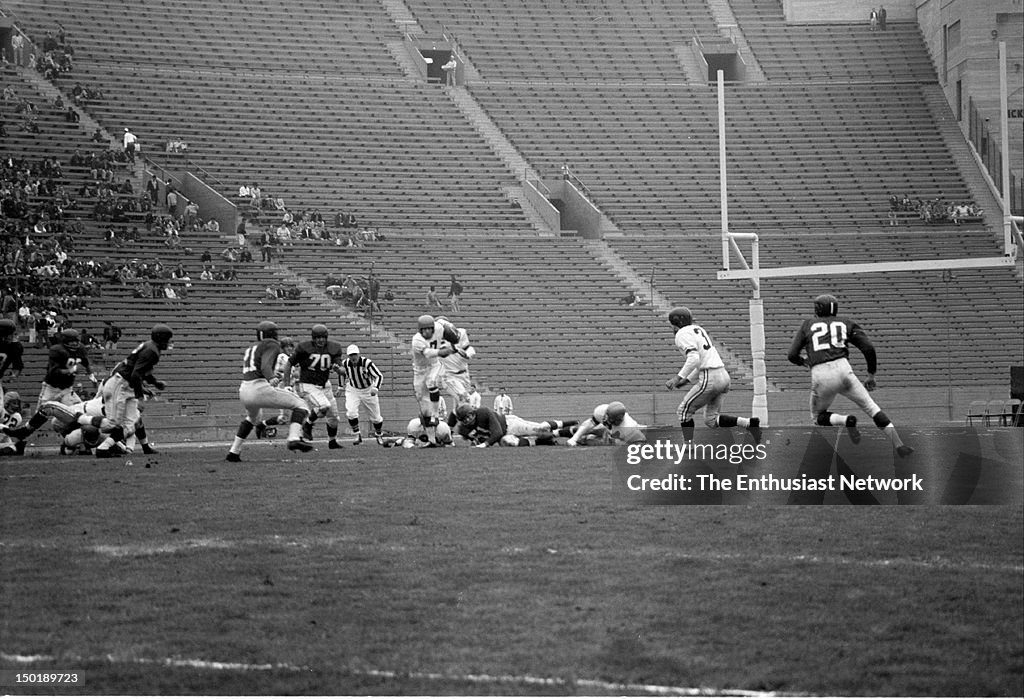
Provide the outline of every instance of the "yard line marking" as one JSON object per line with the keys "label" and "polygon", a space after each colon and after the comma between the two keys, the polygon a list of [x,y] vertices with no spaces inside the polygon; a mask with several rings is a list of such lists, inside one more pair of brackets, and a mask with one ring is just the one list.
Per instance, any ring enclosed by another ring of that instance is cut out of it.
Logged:
{"label": "yard line marking", "polygon": [[[356,676],[390,679],[406,679],[431,681],[464,682],[475,684],[522,684],[553,687],[578,687],[615,692],[644,692],[650,694],[672,696],[785,697],[808,696],[803,694],[705,687],[681,687],[651,684],[610,682],[601,680],[549,678],[530,675],[495,675],[476,673],[467,674],[384,670],[363,670],[344,668],[341,672]],[[170,658],[159,659],[145,658],[127,658],[108,655],[91,658],[76,656],[61,656],[11,654],[0,651],[0,660],[21,664],[63,662],[80,663],[100,662],[119,663],[238,672],[261,672],[274,671],[313,672],[314,668],[286,663],[269,663],[253,664],[234,662]]]}
{"label": "yard line marking", "polygon": [[[936,556],[925,558],[902,557],[874,559],[859,559],[841,556],[810,554],[774,554],[704,552],[686,553],[641,547],[615,553],[616,555],[704,562],[727,563],[736,561],[786,564],[790,563],[873,568],[917,568],[927,570],[965,570],[1002,573],[1024,573],[1024,564],[962,560]],[[178,542],[163,542],[128,544],[93,544],[80,548],[110,558],[121,558],[166,555],[192,551],[275,546],[300,549],[323,547],[386,553],[405,553],[416,549],[402,544],[385,544],[343,536],[322,537],[312,536],[304,537],[269,535],[264,537],[239,539],[209,538],[189,539]],[[506,545],[497,549],[497,553],[504,556],[549,555],[582,556],[601,556],[603,552],[593,549],[533,547]],[[65,546],[60,542],[21,541],[0,541],[0,549],[29,548],[74,549],[78,546]]]}

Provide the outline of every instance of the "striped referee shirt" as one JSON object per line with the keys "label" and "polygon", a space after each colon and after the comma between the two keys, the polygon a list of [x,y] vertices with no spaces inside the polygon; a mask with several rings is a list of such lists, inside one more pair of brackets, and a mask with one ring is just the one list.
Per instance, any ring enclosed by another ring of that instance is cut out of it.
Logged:
{"label": "striped referee shirt", "polygon": [[355,360],[350,356],[343,359],[340,366],[348,384],[357,389],[375,388],[379,389],[383,382],[383,375],[371,359],[361,355]]}

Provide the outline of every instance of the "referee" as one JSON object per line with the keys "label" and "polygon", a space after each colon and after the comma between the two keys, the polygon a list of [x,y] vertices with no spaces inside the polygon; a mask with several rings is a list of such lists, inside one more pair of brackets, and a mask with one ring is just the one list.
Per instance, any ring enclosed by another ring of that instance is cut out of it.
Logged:
{"label": "referee", "polygon": [[362,441],[359,423],[359,406],[364,406],[370,417],[378,444],[382,444],[382,435],[383,419],[380,411],[379,390],[383,382],[383,375],[371,359],[361,356],[357,345],[351,343],[346,350],[347,357],[341,362],[341,370],[345,378],[345,404],[346,416],[352,429],[353,445],[359,445]]}

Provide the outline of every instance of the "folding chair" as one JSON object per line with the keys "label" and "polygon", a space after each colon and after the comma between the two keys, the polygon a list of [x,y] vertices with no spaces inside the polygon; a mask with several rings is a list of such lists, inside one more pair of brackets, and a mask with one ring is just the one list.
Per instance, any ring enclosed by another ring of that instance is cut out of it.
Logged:
{"label": "folding chair", "polygon": [[987,419],[987,415],[988,401],[982,400],[976,400],[970,402],[968,410],[965,417],[965,422],[969,425],[973,425],[973,419]]}

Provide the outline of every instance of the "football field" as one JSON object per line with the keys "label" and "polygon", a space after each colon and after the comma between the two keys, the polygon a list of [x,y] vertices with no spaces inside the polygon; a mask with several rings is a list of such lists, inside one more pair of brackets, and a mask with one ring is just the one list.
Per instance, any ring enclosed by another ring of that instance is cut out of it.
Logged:
{"label": "football field", "polygon": [[[923,696],[1024,694],[1024,513],[1016,496],[999,505],[842,506],[841,492],[820,506],[740,504],[729,506],[643,504],[623,494],[618,476],[622,451],[608,448],[382,449],[373,443],[295,456],[279,442],[247,444],[240,465],[223,462],[226,446],[167,446],[160,455],[112,459],[37,454],[0,461],[0,677],[6,694],[491,694],[594,695],[778,694]],[[21,680],[50,673],[76,676],[78,684],[35,684]]]}

